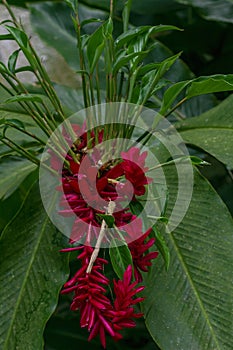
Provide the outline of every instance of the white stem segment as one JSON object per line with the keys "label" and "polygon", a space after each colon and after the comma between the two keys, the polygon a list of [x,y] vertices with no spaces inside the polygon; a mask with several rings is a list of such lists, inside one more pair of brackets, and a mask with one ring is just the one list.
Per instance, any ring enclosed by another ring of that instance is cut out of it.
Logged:
{"label": "white stem segment", "polygon": [[[104,219],[103,218],[100,231],[99,236],[97,240],[96,245],[90,259],[90,261],[86,271],[88,273],[90,273],[95,262],[98,256],[101,244],[105,234],[105,232],[107,225]],[[110,215],[112,215],[114,211],[116,205],[115,202],[114,202],[110,200],[108,207],[105,214]]]}

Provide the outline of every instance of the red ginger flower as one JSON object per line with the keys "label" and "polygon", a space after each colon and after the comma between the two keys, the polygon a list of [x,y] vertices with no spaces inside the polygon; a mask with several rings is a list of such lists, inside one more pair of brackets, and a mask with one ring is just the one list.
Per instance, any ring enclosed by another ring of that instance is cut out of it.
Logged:
{"label": "red ginger flower", "polygon": [[[106,201],[115,201],[116,207],[114,214],[114,223],[117,227],[121,227],[133,222],[136,216],[131,213],[129,208],[123,208],[120,201],[124,200],[129,188],[128,183],[119,183],[117,179],[124,176],[132,185],[133,189],[133,200],[136,195],[143,195],[145,192],[145,186],[149,183],[150,179],[145,176],[145,160],[147,152],[140,154],[140,150],[134,146],[129,151],[121,153],[122,158],[119,164],[110,163],[105,167],[100,168],[97,173],[98,163],[98,152],[93,151],[91,159],[86,158],[87,136],[87,132],[83,134],[76,143],[75,141],[73,150],[77,155],[80,163],[76,163],[68,154],[66,157],[70,165],[70,170],[63,168],[62,177],[62,186],[58,189],[64,192],[60,204],[64,209],[59,212],[64,216],[71,216],[75,214],[77,217],[74,222],[70,238],[71,244],[80,240],[87,234],[85,244],[92,245],[98,234],[98,229],[101,225],[98,215],[105,212],[95,209],[102,206],[97,204],[103,199]],[[98,142],[102,143],[103,135],[103,131],[98,131]],[[83,168],[84,173],[79,172],[84,156],[86,164]],[[93,131],[91,132],[92,140],[92,146],[95,146],[95,136]],[[88,203],[81,193],[84,193],[88,199]],[[56,163],[52,160],[52,166]],[[91,229],[87,231],[87,225]],[[77,127],[74,125],[74,132]]]}
{"label": "red ginger flower", "polygon": [[158,252],[151,252],[146,254],[146,251],[154,244],[155,240],[154,238],[149,239],[146,243],[145,240],[151,232],[150,228],[145,234],[138,239],[130,243],[129,244],[129,248],[132,256],[134,267],[134,272],[135,280],[138,282],[142,282],[142,276],[140,270],[144,272],[148,272],[148,267],[152,265],[152,264],[151,260],[157,258],[158,254]]}
{"label": "red ginger flower", "polygon": [[[150,238],[147,242],[146,240],[150,233],[151,233],[152,229],[151,228],[148,230],[137,239],[128,244],[132,257],[134,268],[134,276],[136,281],[141,282],[142,282],[142,276],[140,270],[144,272],[148,272],[148,267],[152,265],[152,264],[151,260],[157,258],[158,254],[158,252],[153,252],[147,253],[148,249],[153,246],[154,242],[155,242],[155,238]],[[137,227],[138,231],[142,232],[142,224],[141,220],[137,220]],[[133,235],[133,231],[129,234]],[[135,226],[131,226],[132,229]]]}
{"label": "red ginger flower", "polygon": [[86,327],[90,333],[88,340],[90,341],[99,334],[101,343],[104,348],[106,347],[106,333],[110,334],[114,340],[119,340],[123,336],[118,332],[124,328],[135,327],[135,323],[132,319],[141,317],[143,313],[135,313],[133,306],[144,299],[140,297],[134,299],[135,295],[143,290],[144,286],[137,287],[137,282],[131,283],[132,275],[132,267],[128,266],[123,276],[122,280],[114,281],[114,286],[115,300],[113,305],[105,294],[106,292],[106,287],[110,282],[100,271],[107,262],[106,260],[98,257],[95,262],[90,273],[86,272],[93,249],[94,248],[81,246],[83,247],[69,248],[62,250],[67,251],[81,249],[83,250],[78,257],[82,263],[82,267],[64,286],[62,294],[68,293],[74,291],[75,294],[71,306],[71,310],[79,310],[81,315],[80,322],[81,327]]}

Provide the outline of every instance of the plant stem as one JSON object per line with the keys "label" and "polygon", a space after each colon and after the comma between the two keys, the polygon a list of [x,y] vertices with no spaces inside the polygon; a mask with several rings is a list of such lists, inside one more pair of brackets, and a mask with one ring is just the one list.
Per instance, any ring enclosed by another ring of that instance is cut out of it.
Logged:
{"label": "plant stem", "polygon": [[157,165],[147,170],[146,172],[151,172],[149,171],[155,170],[164,166],[172,164],[177,162],[178,161],[186,160],[190,158],[190,156],[184,156],[177,158],[173,159],[170,161],[163,163]]}
{"label": "plant stem", "polygon": [[120,82],[118,91],[118,95],[117,99],[120,103],[122,96],[122,92],[124,81],[124,73],[123,70],[120,74]]}
{"label": "plant stem", "polygon": [[123,30],[125,33],[128,29],[129,24],[129,20],[130,12],[132,4],[132,0],[126,0],[123,11],[122,15],[123,17]]}
{"label": "plant stem", "polygon": [[91,105],[90,100],[88,89],[88,86],[85,73],[83,72],[86,71],[84,54],[82,46],[81,31],[81,25],[80,23],[78,11],[76,10],[75,14],[75,18],[73,20],[74,25],[76,32],[77,37],[77,41],[79,56],[80,66],[82,73],[81,71],[82,82],[83,96],[85,108],[89,107]]}
{"label": "plant stem", "polygon": [[24,129],[22,129],[15,124],[12,123],[7,121],[6,119],[6,125],[8,125],[13,128],[14,128],[19,131],[25,134],[38,141],[43,145],[46,145],[46,142],[44,141],[34,134],[33,134],[28,131]]}
{"label": "plant stem", "polygon": [[18,27],[18,23],[16,18],[13,12],[8,4],[6,0],[2,0],[3,5],[5,6],[11,17],[15,25]]}
{"label": "plant stem", "polygon": [[101,104],[100,88],[99,77],[98,64],[97,62],[96,69],[96,73],[95,77],[96,83],[96,91],[98,104]]}
{"label": "plant stem", "polygon": [[9,138],[5,137],[1,139],[1,142],[8,146],[9,147],[14,150],[18,153],[22,155],[32,162],[39,166],[40,162],[39,159],[38,159],[32,155],[22,147],[11,140]]}
{"label": "plant stem", "polygon": [[113,18],[114,8],[114,0],[110,0],[110,18]]}
{"label": "plant stem", "polygon": [[[185,102],[189,99],[186,97],[184,98],[175,105],[168,113],[164,115],[165,118],[169,116],[171,114],[179,107]],[[181,120],[182,119],[185,119],[185,117],[180,115]]]}
{"label": "plant stem", "polygon": [[[102,221],[100,232],[97,240],[96,245],[92,254],[90,260],[89,264],[87,268],[86,273],[91,273],[92,268],[98,256],[101,245],[102,242],[105,235],[105,230],[106,232],[107,225],[104,219]],[[107,215],[112,215],[114,211],[116,203],[112,201],[110,201],[106,212]]]}

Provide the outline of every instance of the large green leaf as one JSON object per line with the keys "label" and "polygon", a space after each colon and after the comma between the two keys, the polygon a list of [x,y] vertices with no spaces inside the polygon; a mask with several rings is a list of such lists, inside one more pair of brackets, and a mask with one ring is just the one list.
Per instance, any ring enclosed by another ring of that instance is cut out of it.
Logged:
{"label": "large green leaf", "polygon": [[[56,307],[59,291],[67,276],[67,269],[68,265],[67,256],[59,253],[63,239],[61,235],[51,223],[44,210],[41,201],[37,182],[30,190],[28,195],[20,212],[11,223],[7,226],[2,235],[0,242],[0,281],[1,285],[0,296],[0,312],[1,316],[0,321],[0,348],[6,350],[21,350],[43,349],[43,330],[48,319]],[[55,201],[56,193],[47,195],[53,196]]]}
{"label": "large green leaf", "polygon": [[[232,315],[233,305],[233,257],[232,253],[233,245],[233,221],[223,202],[206,180],[196,172],[193,191],[193,197],[187,213],[181,224],[171,233],[167,233],[165,237],[171,253],[170,271],[166,272],[161,256],[154,264],[149,274],[145,274],[146,289],[144,293],[146,297],[144,304],[144,312],[148,329],[156,342],[162,350],[231,350],[233,346],[233,319]],[[166,173],[171,183],[173,179],[171,167],[166,167]],[[169,206],[171,211],[171,202]]]}
{"label": "large green leaf", "polygon": [[74,113],[84,108],[83,95],[83,91],[80,89],[75,89],[62,85],[58,84],[54,84],[55,89],[58,96],[61,102],[64,107],[68,108],[69,111]]}
{"label": "large green leaf", "polygon": [[[184,103],[179,110],[182,114],[189,117],[198,115],[211,108],[215,106],[216,102],[212,94],[196,96]],[[189,80],[194,78],[193,74],[185,63],[180,59],[178,59],[166,74],[165,76],[167,80],[177,83],[184,80]],[[167,48],[167,47],[158,41],[156,41],[156,45],[154,49],[148,56],[146,59],[146,62],[160,62],[164,60],[172,55],[172,51]],[[161,101],[164,96],[164,89],[157,92],[157,96]],[[177,102],[180,100],[176,100],[176,104]]]}
{"label": "large green leaf", "polygon": [[[177,3],[173,0],[147,0],[142,2],[141,0],[134,0],[132,6],[132,11],[130,12],[134,12],[138,14],[154,14],[165,13],[169,11],[173,11],[182,7],[181,5]],[[91,6],[92,6],[109,10],[109,0],[99,0],[98,2],[95,0],[83,0],[80,2],[82,2]],[[120,0],[116,1],[115,6],[117,10],[122,10],[125,2],[124,0]]]}
{"label": "large green leaf", "polygon": [[28,190],[36,180],[38,177],[38,173],[35,171],[28,176],[26,178],[20,185],[10,196],[5,199],[0,199],[0,232],[2,232],[7,224],[9,223],[16,214],[23,203],[27,194]]}
{"label": "large green leaf", "polygon": [[197,10],[200,15],[206,19],[209,20],[219,21],[224,22],[233,23],[232,13],[233,9],[233,4],[231,0],[207,0],[203,1],[197,0],[177,0],[175,1],[184,5],[190,6]]}
{"label": "large green leaf", "polygon": [[[7,2],[12,5],[18,6],[21,7],[26,7],[26,4],[29,3],[37,2],[39,1],[37,0],[8,0]],[[39,0],[40,2],[44,2],[48,0],[46,0]],[[56,1],[54,0],[49,0],[52,1]],[[1,4],[3,2],[1,1],[0,1]]]}
{"label": "large green leaf", "polygon": [[193,97],[216,92],[231,91],[233,90],[233,74],[226,75],[218,74],[217,75],[207,76],[203,76],[195,79],[184,81],[180,81],[168,88],[164,94],[163,99],[162,106],[159,113],[163,114],[171,107],[173,103],[176,99],[181,93],[181,92],[185,92],[185,97],[187,100]]}
{"label": "large green leaf", "polygon": [[56,49],[62,55],[72,68],[77,69],[79,68],[78,52],[76,48],[77,46],[76,37],[71,18],[71,11],[67,5],[63,3],[59,3],[45,2],[47,3],[36,4],[30,5],[31,17],[31,21],[33,28],[37,31],[41,38],[48,44]]}
{"label": "large green leaf", "polygon": [[[56,49],[64,58],[71,67],[76,70],[80,68],[79,63],[79,54],[77,48],[77,42],[76,35],[71,17],[71,9],[63,2],[58,3],[46,2],[47,3],[35,4],[30,5],[31,17],[31,22],[33,27],[40,37],[44,41],[50,46]],[[79,12],[80,22],[88,18],[95,17],[102,19],[107,15],[104,12],[90,9],[80,3],[79,8]],[[96,24],[95,23],[87,27],[95,28]],[[84,27],[85,32],[89,28]],[[44,26],[46,22],[48,25]]]}
{"label": "large green leaf", "polygon": [[2,159],[0,159],[0,199],[5,199],[11,195],[20,184],[31,172],[37,168],[35,164],[27,160],[17,157],[5,157]]}
{"label": "large green leaf", "polygon": [[233,168],[233,157],[232,153],[233,147],[233,120],[232,116],[233,104],[233,95],[231,95],[219,105],[199,116],[185,120],[176,124],[177,128],[184,140],[188,143],[192,144],[201,148],[212,155],[231,168]]}

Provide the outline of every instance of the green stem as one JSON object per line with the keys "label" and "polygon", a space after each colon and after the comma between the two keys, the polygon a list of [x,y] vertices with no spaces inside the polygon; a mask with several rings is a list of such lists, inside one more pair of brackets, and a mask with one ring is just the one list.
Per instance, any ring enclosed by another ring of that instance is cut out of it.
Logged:
{"label": "green stem", "polygon": [[[165,118],[169,116],[171,114],[185,102],[189,99],[186,97],[184,98],[175,105],[168,113],[164,115]],[[181,117],[180,115],[181,119],[185,119],[185,117],[183,116]]]}
{"label": "green stem", "polygon": [[[43,131],[48,137],[50,137],[50,133],[48,130],[47,125],[44,124],[44,120],[39,117],[35,110],[33,110],[30,104],[26,102],[18,102],[20,106],[24,109],[26,113],[30,115],[35,122]],[[15,85],[8,76],[2,73],[3,78],[4,78],[17,94],[19,94],[21,91],[17,89],[17,88]],[[12,97],[13,96],[15,95],[11,93]],[[43,120],[43,122],[41,121]]]}
{"label": "green stem", "polygon": [[76,12],[75,15],[75,19],[74,24],[76,32],[77,37],[77,41],[79,56],[80,66],[82,73],[81,71],[82,82],[83,96],[85,108],[89,107],[91,105],[90,98],[88,90],[88,86],[86,76],[84,72],[85,71],[86,71],[84,54],[82,46],[81,31],[81,26],[80,24],[78,12]]}
{"label": "green stem", "polygon": [[118,95],[117,100],[120,102],[122,98],[122,93],[124,81],[124,73],[123,70],[120,74],[120,82],[118,91]]}
{"label": "green stem", "polygon": [[98,104],[101,104],[101,99],[100,90],[99,75],[98,67],[98,63],[97,62],[96,69],[96,73],[95,77],[96,83],[96,91]]}
{"label": "green stem", "polygon": [[90,89],[91,95],[91,99],[92,105],[95,105],[94,89],[93,86],[93,78],[92,73],[89,77]]}
{"label": "green stem", "polygon": [[113,18],[114,10],[114,0],[110,0],[110,18]]}
{"label": "green stem", "polygon": [[125,33],[128,29],[129,25],[129,20],[130,12],[132,4],[132,0],[126,0],[123,11],[122,15],[123,19],[123,30]]}
{"label": "green stem", "polygon": [[38,165],[40,164],[40,161],[35,157],[27,151],[22,147],[11,140],[5,136],[1,141],[2,142],[12,149],[16,151],[18,153],[22,155],[28,159],[32,162]]}
{"label": "green stem", "polygon": [[5,6],[11,17],[15,25],[18,27],[18,23],[16,18],[13,12],[8,4],[6,0],[2,0],[3,5]]}
{"label": "green stem", "polygon": [[155,170],[164,166],[170,165],[177,162],[178,161],[186,160],[190,158],[190,156],[184,156],[177,158],[173,159],[170,161],[163,163],[157,165],[147,170],[146,172],[149,172]]}
{"label": "green stem", "polygon": [[8,125],[13,128],[25,134],[38,141],[43,145],[46,145],[46,142],[44,141],[34,134],[33,134],[28,131],[24,129],[22,129],[15,124],[14,124],[10,122],[6,121],[6,125]]}
{"label": "green stem", "polygon": [[129,90],[128,96],[127,99],[128,102],[131,102],[132,97],[135,86],[135,82],[137,77],[138,72],[140,68],[139,66],[133,73],[130,79]]}

